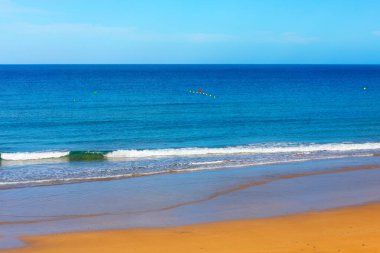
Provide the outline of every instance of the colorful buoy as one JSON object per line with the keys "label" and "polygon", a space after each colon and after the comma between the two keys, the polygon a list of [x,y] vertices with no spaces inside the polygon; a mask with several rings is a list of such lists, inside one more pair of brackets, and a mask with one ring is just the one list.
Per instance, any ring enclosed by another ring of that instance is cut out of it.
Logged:
{"label": "colorful buoy", "polygon": [[212,94],[205,92],[203,92],[202,88],[200,88],[196,91],[197,90],[189,90],[189,93],[197,94],[202,95],[209,97],[214,97],[212,98],[216,99],[216,96]]}

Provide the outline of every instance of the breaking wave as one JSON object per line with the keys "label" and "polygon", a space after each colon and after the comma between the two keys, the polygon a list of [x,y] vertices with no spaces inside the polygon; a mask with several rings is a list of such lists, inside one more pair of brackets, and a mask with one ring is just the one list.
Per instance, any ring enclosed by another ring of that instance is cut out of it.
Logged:
{"label": "breaking wave", "polygon": [[185,148],[153,149],[137,150],[133,149],[127,150],[105,151],[57,151],[35,152],[26,152],[4,153],[0,153],[0,159],[6,161],[24,161],[31,160],[54,159],[65,159],[69,161],[96,160],[111,159],[140,159],[166,157],[210,156],[218,155],[255,154],[275,154],[288,153],[305,154],[323,152],[340,152],[371,151],[380,150],[380,143],[375,142],[371,143],[338,143],[316,144],[264,144],[241,146],[237,146],[214,148],[203,148],[199,147]]}
{"label": "breaking wave", "polygon": [[332,151],[339,152],[352,151],[373,150],[380,149],[380,143],[331,143],[327,144],[288,144],[258,145],[239,146],[219,148],[190,148],[168,149],[135,150],[120,150],[111,152],[106,154],[106,157],[111,158],[143,158],[156,157],[179,156],[217,155],[242,154],[260,154],[283,153],[306,153],[315,152]]}

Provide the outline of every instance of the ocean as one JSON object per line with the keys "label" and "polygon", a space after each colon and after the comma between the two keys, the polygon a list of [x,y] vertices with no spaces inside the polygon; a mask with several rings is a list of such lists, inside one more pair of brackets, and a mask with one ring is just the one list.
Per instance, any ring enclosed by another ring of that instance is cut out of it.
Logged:
{"label": "ocean", "polygon": [[278,163],[366,156],[377,156],[380,152],[380,65],[0,65],[0,188],[14,188],[104,180],[178,172],[222,169]]}

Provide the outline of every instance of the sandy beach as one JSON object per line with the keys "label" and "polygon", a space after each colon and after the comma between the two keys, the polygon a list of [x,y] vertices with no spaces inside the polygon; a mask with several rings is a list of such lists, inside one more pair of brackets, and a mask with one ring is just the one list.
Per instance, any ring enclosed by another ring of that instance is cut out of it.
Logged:
{"label": "sandy beach", "polygon": [[22,238],[28,245],[22,248],[0,251],[4,253],[40,252],[44,253],[57,252],[191,252],[216,252],[220,253],[227,252],[380,252],[379,240],[380,236],[380,204],[371,204],[361,206],[342,208],[328,211],[316,212],[265,219],[228,221],[223,222],[167,228],[122,230],[63,234],[43,236],[26,237]]}
{"label": "sandy beach", "polygon": [[363,157],[347,159],[325,160],[230,169],[168,174],[127,179],[52,186],[1,190],[1,197],[7,205],[0,211],[0,252],[377,252],[380,235],[380,191],[378,185],[380,178],[380,169],[378,157]]}

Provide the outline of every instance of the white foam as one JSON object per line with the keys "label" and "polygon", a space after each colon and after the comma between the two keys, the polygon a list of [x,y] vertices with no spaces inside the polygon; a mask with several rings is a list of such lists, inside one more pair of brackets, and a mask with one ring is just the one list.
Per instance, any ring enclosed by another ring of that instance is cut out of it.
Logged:
{"label": "white foam", "polygon": [[219,160],[217,161],[213,161],[197,162],[191,162],[190,165],[201,165],[216,164],[220,164],[230,162],[232,161],[227,160]]}
{"label": "white foam", "polygon": [[34,160],[58,158],[63,157],[69,155],[69,152],[61,152],[57,151],[55,152],[51,151],[53,152],[27,152],[7,153],[2,153],[1,155],[1,159],[6,160],[15,161]]}
{"label": "white foam", "polygon": [[242,146],[219,148],[190,148],[143,150],[121,150],[110,152],[105,156],[109,158],[147,158],[152,157],[185,156],[212,155],[241,154],[260,154],[283,153],[291,153],[295,152],[299,153],[310,152],[321,152],[326,151],[339,152],[373,150],[380,149],[380,143],[330,143],[328,144],[319,144],[297,145],[275,145],[271,146],[257,145]]}
{"label": "white foam", "polygon": [[[317,144],[284,144],[262,145],[252,145],[217,148],[200,148],[196,147],[190,148],[155,149],[139,150],[119,150],[111,152],[105,155],[108,158],[122,158],[141,159],[153,157],[177,157],[196,156],[242,154],[261,154],[284,153],[290,153],[309,154],[317,152],[351,152],[367,150],[380,150],[380,143],[376,142],[371,143],[339,143]],[[1,153],[1,159],[11,161],[19,161],[36,160],[58,158],[70,155],[70,151],[47,151],[45,152],[28,152],[6,153]],[[221,161],[215,161],[215,163],[219,163]]]}
{"label": "white foam", "polygon": [[[45,185],[67,183],[83,182],[96,181],[106,180],[121,179],[135,177],[150,176],[154,175],[175,173],[190,172],[203,171],[207,170],[230,169],[264,165],[278,164],[298,162],[303,162],[315,160],[332,159],[346,158],[351,156],[347,156],[343,155],[341,156],[331,156],[320,158],[310,158],[294,159],[279,161],[255,162],[246,163],[238,164],[222,164],[214,166],[208,167],[184,168],[168,170],[145,172],[131,173],[115,175],[98,176],[79,178],[59,178],[34,180],[16,181],[0,182],[0,186],[26,185],[27,184],[36,185],[40,184]],[[362,157],[369,156],[367,153],[362,155],[356,155],[353,157]]]}

